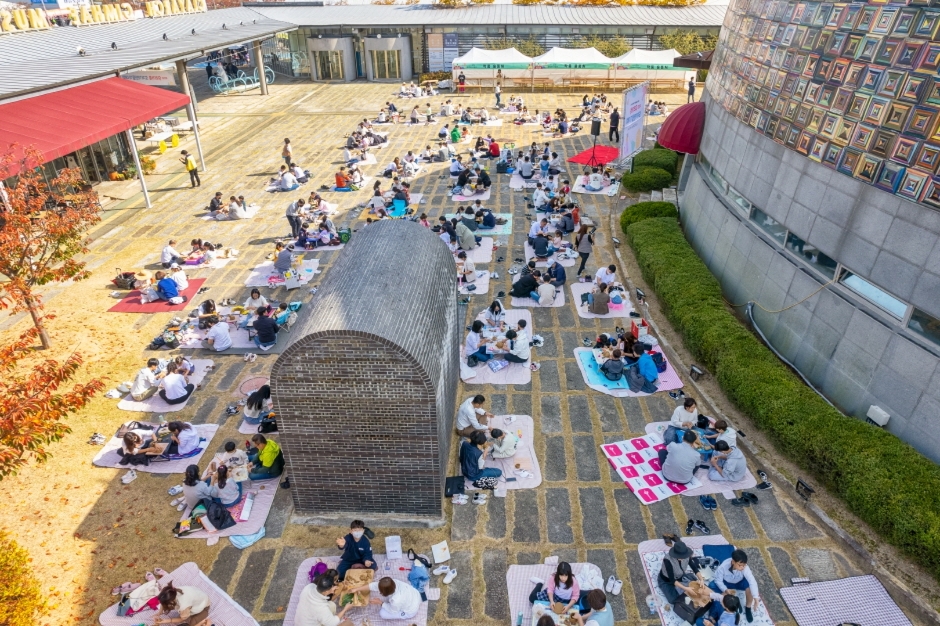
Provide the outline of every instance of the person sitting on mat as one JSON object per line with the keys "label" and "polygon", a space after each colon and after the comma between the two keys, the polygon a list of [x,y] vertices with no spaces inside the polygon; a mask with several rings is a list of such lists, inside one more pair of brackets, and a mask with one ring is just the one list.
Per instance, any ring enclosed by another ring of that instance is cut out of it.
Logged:
{"label": "person sitting on mat", "polygon": [[742,451],[736,447],[730,447],[727,442],[722,440],[715,443],[714,448],[715,452],[710,461],[708,476],[709,480],[716,481],[736,482],[744,479],[747,471],[746,464],[746,459]]}
{"label": "person sitting on mat", "polygon": [[177,499],[180,503],[180,511],[187,509],[191,510],[200,503],[203,498],[212,498],[218,496],[218,488],[211,485],[211,480],[201,480],[198,465],[192,464],[186,467],[183,481],[181,498]]}
{"label": "person sitting on mat", "polygon": [[582,294],[586,297],[583,304],[587,304],[587,308],[590,313],[598,315],[607,315],[609,312],[609,307],[610,297],[607,292],[607,284],[602,284],[597,286],[592,293]]}
{"label": "person sitting on mat", "polygon": [[138,402],[148,399],[152,396],[160,389],[159,385],[159,381],[166,375],[166,371],[160,372],[160,361],[155,358],[148,359],[146,367],[139,370],[133,382],[130,392],[131,397]]}
{"label": "person sitting on mat", "polygon": [[613,626],[614,622],[613,610],[608,606],[607,597],[603,590],[599,589],[593,589],[587,592],[585,601],[586,607],[590,609],[588,613],[583,615],[579,613],[576,617],[578,621],[579,626]]}
{"label": "person sitting on mat", "polygon": [[609,381],[619,381],[623,376],[624,371],[626,367],[622,359],[622,352],[618,349],[614,349],[610,358],[603,363],[599,369]]}
{"label": "person sitting on mat", "polygon": [[530,227],[527,240],[530,246],[534,245],[535,238],[541,233],[543,234],[550,229],[550,226],[547,218],[543,218],[538,221],[533,221]]}
{"label": "person sitting on mat", "polygon": [[[551,285],[557,288],[562,288],[566,281],[566,273],[564,267],[556,260],[551,261],[545,273],[545,278],[549,281]],[[554,254],[556,251],[550,244],[549,248],[550,254]]]}
{"label": "person sitting on mat", "polygon": [[[537,270],[533,272],[533,276],[537,281],[537,289],[529,294],[529,297],[537,302],[540,306],[545,307],[552,306],[557,295],[556,289],[540,271]],[[522,281],[521,278],[517,283]]]}
{"label": "person sitting on mat", "polygon": [[642,391],[646,393],[651,393],[656,392],[659,373],[651,357],[646,351],[644,346],[634,345],[634,355],[637,359],[636,367],[644,381],[642,385],[643,387]]}
{"label": "person sitting on mat", "polygon": [[370,541],[365,535],[365,526],[362,520],[353,520],[350,525],[350,532],[343,537],[336,540],[337,547],[343,550],[337,569],[340,581],[344,580],[346,574],[349,569],[368,569],[377,570]]}
{"label": "person sitting on mat", "polygon": [[[171,624],[181,626],[201,626],[208,623],[208,619],[210,607],[210,598],[205,592],[198,588],[184,585],[176,588],[172,582],[168,582],[166,587],[162,589],[157,597],[160,609],[153,621],[154,625]],[[163,615],[168,615],[172,612],[177,612],[179,617],[159,617]]]}
{"label": "person sitting on mat", "polygon": [[211,477],[210,487],[215,489],[216,495],[212,496],[212,500],[227,508],[231,507],[238,503],[241,499],[242,491],[241,485],[233,479],[229,477],[227,465],[219,465]]}
{"label": "person sitting on mat", "polygon": [[712,594],[712,599],[715,601],[711,603],[708,617],[703,617],[696,621],[697,626],[738,626],[740,620],[741,602],[738,596],[732,595],[726,595]]}
{"label": "person sitting on mat", "polygon": [[472,324],[465,341],[465,358],[475,357],[477,361],[487,361],[493,356],[486,353],[486,344],[490,343],[490,339],[483,338],[481,334],[484,328],[484,323],[480,320],[475,320]]}
{"label": "person sitting on mat", "polygon": [[735,429],[729,426],[726,421],[722,419],[717,419],[714,424],[714,432],[706,431],[704,436],[707,441],[713,445],[719,441],[726,441],[731,448],[736,446],[737,433]]}
{"label": "person sitting on mat", "polygon": [[384,620],[403,620],[415,617],[420,609],[422,602],[421,593],[406,581],[396,580],[386,576],[379,579],[347,591],[353,593],[369,590],[373,593],[370,600],[371,603],[381,603],[379,615]]}
{"label": "person sitting on mat", "polygon": [[248,467],[250,480],[264,480],[280,476],[284,469],[284,456],[279,445],[273,440],[267,438],[261,434],[255,434],[250,438],[255,447],[248,450],[247,453],[249,462]]}
{"label": "person sitting on mat", "polygon": [[171,440],[166,447],[164,455],[188,455],[196,451],[199,447],[201,438],[198,432],[190,422],[172,421],[167,424],[167,428],[171,436]]}
{"label": "person sitting on mat", "polygon": [[545,260],[552,255],[554,251],[551,247],[548,239],[544,232],[539,231],[533,239],[532,244],[533,253],[536,259],[541,260]]}
{"label": "person sitting on mat", "polygon": [[517,452],[520,441],[518,437],[512,433],[495,428],[490,431],[491,443],[491,457],[495,459],[510,458],[514,457]]}
{"label": "person sitting on mat", "polygon": [[595,167],[591,169],[591,174],[587,175],[587,180],[584,188],[589,191],[601,191],[605,188],[603,176],[599,171],[599,168]]}
{"label": "person sitting on mat", "polygon": [[457,413],[456,424],[456,430],[458,435],[462,437],[468,437],[475,432],[486,432],[490,427],[489,422],[494,416],[483,409],[485,401],[485,396],[478,394],[461,403]]}
{"label": "person sitting on mat", "polygon": [[129,430],[122,439],[122,445],[117,454],[123,458],[118,463],[124,465],[129,464],[134,465],[145,464],[149,464],[149,460],[144,457],[162,455],[167,444],[156,443],[151,439],[144,440],[138,433]]}
{"label": "person sitting on mat", "polygon": [[524,363],[530,360],[531,356],[531,352],[528,340],[524,341],[517,340],[518,336],[515,330],[509,329],[505,335],[505,340],[496,343],[497,347],[507,351],[499,356],[510,363]]}
{"label": "person sitting on mat", "polygon": [[[529,273],[521,273],[519,278],[512,286],[510,293],[511,297],[524,298],[529,298],[533,292],[537,290],[539,286],[539,282],[537,279],[540,274],[537,270],[532,269]],[[531,265],[534,267],[534,260]]]}
{"label": "person sitting on mat", "polygon": [[161,388],[157,394],[168,404],[173,405],[185,403],[195,390],[195,385],[188,382],[184,376],[176,371],[177,367],[175,363],[171,362],[167,366],[166,374],[160,384]]}
{"label": "person sitting on mat", "polygon": [[459,282],[466,283],[473,283],[476,279],[477,276],[474,263],[468,259],[465,251],[461,250],[457,255],[457,266]]}
{"label": "person sitting on mat", "polygon": [[669,604],[675,604],[676,600],[683,592],[681,587],[684,582],[690,582],[694,580],[699,568],[698,560],[694,557],[691,549],[683,541],[675,540],[663,561],[657,579],[657,584]]}
{"label": "person sitting on mat", "polygon": [[353,621],[344,618],[347,611],[353,607],[352,603],[347,604],[337,613],[336,603],[332,600],[339,590],[336,577],[328,571],[318,576],[302,590],[294,619],[295,626],[353,626]]}
{"label": "person sitting on mat", "polygon": [[472,483],[482,478],[499,478],[503,475],[501,469],[485,467],[486,457],[489,451],[486,434],[482,431],[474,431],[468,439],[462,440],[459,453],[461,472],[465,479]]}
{"label": "person sitting on mat", "polygon": [[232,346],[233,344],[229,331],[229,324],[226,322],[221,322],[217,316],[213,315],[205,319],[205,325],[208,330],[206,337],[203,342],[205,347],[214,351],[219,352],[226,350]]}
{"label": "person sitting on mat", "polygon": [[484,312],[484,317],[485,323],[491,326],[502,328],[505,324],[505,318],[506,314],[500,301],[495,299],[488,308]]}
{"label": "person sitting on mat", "polygon": [[676,407],[671,417],[670,422],[663,434],[664,442],[668,444],[679,440],[679,431],[692,429],[696,426],[699,415],[695,399],[690,397],[686,397],[682,405]]}
{"label": "person sitting on mat", "polygon": [[708,587],[717,593],[728,594],[729,590],[744,591],[746,600],[744,604],[745,617],[748,623],[754,622],[752,609],[759,605],[759,591],[756,579],[747,563],[748,559],[746,552],[738,548],[732,552],[731,558],[725,560],[715,570],[713,580],[708,583]]}
{"label": "person sitting on mat", "polygon": [[692,431],[686,431],[681,442],[672,442],[658,452],[658,457],[662,472],[666,480],[679,484],[687,484],[693,479],[694,473],[701,461],[701,455],[693,446],[697,439],[696,434]]}
{"label": "person sitting on mat", "polygon": [[271,413],[273,403],[271,399],[271,391],[269,385],[264,385],[250,394],[247,400],[243,413],[243,419],[247,424],[256,425]]}
{"label": "person sitting on mat", "polygon": [[547,585],[539,581],[529,596],[529,601],[533,604],[537,601],[542,601],[550,604],[559,603],[564,606],[563,614],[576,607],[581,612],[580,597],[580,588],[577,580],[574,576],[570,564],[562,560],[558,564],[555,574],[548,579]]}
{"label": "person sitting on mat", "polygon": [[534,170],[531,162],[528,156],[525,156],[523,160],[519,165],[519,175],[525,180],[529,180],[533,178],[534,174]]}
{"label": "person sitting on mat", "polygon": [[227,441],[223,447],[223,451],[215,454],[212,460],[203,472],[202,477],[203,480],[209,479],[219,466],[224,465],[229,469],[230,476],[235,468],[247,466],[248,460],[245,450],[237,446],[234,441]]}

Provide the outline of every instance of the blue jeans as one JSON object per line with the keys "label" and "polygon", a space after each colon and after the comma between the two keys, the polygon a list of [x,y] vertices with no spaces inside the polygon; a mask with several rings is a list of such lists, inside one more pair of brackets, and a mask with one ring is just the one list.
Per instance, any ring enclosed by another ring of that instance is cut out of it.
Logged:
{"label": "blue jeans", "polygon": [[478,475],[478,479],[481,478],[498,478],[502,476],[502,470],[495,468],[483,468]]}
{"label": "blue jeans", "polygon": [[537,304],[539,301],[539,296],[537,292],[536,291],[532,291],[531,293],[530,291],[530,298],[534,300]]}
{"label": "blue jeans", "polygon": [[249,314],[250,315],[245,315],[243,320],[238,324],[238,329],[247,329],[249,324],[252,320],[254,316]]}
{"label": "blue jeans", "polygon": [[471,355],[476,357],[478,361],[483,362],[487,361],[494,357],[491,355],[486,353],[485,347],[481,347],[479,350]]}
{"label": "blue jeans", "polygon": [[259,414],[259,416],[255,418],[248,418],[243,412],[243,419],[247,424],[256,425],[260,424],[262,420],[266,418],[272,412],[264,411]]}
{"label": "blue jeans", "polygon": [[276,345],[276,341],[263,343],[259,339],[257,335],[252,339],[258,348],[265,347],[271,347]]}
{"label": "blue jeans", "polygon": [[586,295],[588,304],[593,304],[594,300],[594,296],[593,293],[589,293],[587,294]]}

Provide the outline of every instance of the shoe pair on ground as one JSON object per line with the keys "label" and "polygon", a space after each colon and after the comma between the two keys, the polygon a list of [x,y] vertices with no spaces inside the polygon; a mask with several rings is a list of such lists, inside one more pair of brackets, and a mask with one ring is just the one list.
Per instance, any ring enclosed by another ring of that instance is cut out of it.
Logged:
{"label": "shoe pair on ground", "polygon": [[450,584],[457,575],[457,568],[451,568],[446,565],[441,565],[436,568],[432,571],[436,575],[444,575],[443,584]]}
{"label": "shoe pair on ground", "polygon": [[757,505],[759,501],[756,495],[752,493],[748,492],[741,492],[740,497],[731,500],[731,505],[739,507],[748,507],[753,505]]}
{"label": "shoe pair on ground", "polygon": [[710,528],[701,520],[693,520],[689,519],[686,528],[686,535],[692,535],[695,530],[697,530],[701,533],[705,535],[711,534]]}
{"label": "shoe pair on ground", "polygon": [[707,495],[703,495],[699,497],[700,503],[705,510],[711,510],[713,511],[718,509],[718,504],[714,497]]}

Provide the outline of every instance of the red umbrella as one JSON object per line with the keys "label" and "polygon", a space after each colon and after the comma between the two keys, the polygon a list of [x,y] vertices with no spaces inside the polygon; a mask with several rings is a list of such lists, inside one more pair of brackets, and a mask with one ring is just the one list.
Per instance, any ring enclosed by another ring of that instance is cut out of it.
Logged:
{"label": "red umbrella", "polygon": [[690,154],[698,154],[705,122],[706,106],[704,102],[699,101],[680,106],[669,115],[661,126],[658,137],[658,143],[664,147],[675,151]]}

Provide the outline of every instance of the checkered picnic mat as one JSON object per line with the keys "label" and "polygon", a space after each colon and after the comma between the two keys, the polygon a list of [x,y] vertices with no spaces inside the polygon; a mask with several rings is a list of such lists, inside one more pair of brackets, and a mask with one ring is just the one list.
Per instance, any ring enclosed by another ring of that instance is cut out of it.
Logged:
{"label": "checkered picnic mat", "polygon": [[780,589],[780,593],[799,626],[835,626],[846,622],[876,626],[912,626],[910,621],[888,594],[876,576],[866,575],[837,580],[798,585]]}

